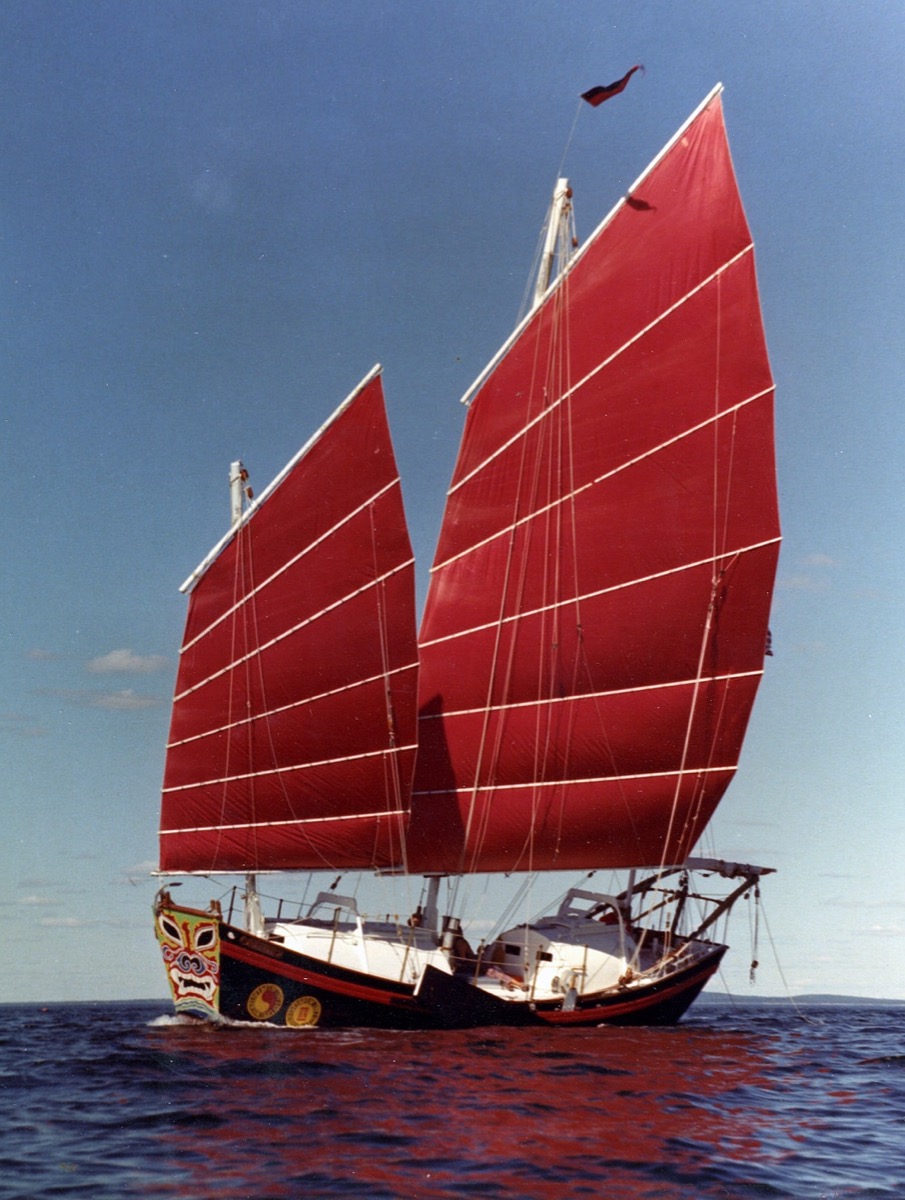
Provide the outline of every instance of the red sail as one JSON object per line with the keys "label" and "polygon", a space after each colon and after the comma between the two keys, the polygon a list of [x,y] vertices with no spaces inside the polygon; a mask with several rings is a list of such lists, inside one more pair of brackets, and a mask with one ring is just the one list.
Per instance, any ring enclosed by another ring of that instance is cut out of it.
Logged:
{"label": "red sail", "polygon": [[681,861],[695,844],[734,773],[763,664],[779,537],[772,427],[773,388],[761,324],[751,241],[732,170],[719,96],[715,93],[633,188],[486,372],[471,404],[441,533],[421,633],[420,732],[409,850],[411,869],[456,872],[608,867]]}
{"label": "red sail", "polygon": [[401,861],[401,837],[408,809],[416,727],[417,650],[415,636],[413,563],[379,375],[362,385],[253,507],[201,575],[191,595],[177,682],[163,789],[160,862],[162,871],[251,871],[262,869],[389,866]]}

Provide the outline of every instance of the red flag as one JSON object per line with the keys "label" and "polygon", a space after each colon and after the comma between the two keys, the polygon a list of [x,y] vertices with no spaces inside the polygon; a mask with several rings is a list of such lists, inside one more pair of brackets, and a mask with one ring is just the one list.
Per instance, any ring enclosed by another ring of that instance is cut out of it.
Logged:
{"label": "red flag", "polygon": [[639,64],[634,66],[620,79],[608,85],[595,87],[581,94],[581,98],[594,107],[622,92],[626,87],[632,75],[643,67]]}

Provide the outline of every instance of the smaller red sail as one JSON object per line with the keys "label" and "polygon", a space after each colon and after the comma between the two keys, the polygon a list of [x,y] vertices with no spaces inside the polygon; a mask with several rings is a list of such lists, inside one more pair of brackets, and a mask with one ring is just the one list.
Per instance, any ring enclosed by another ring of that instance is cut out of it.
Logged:
{"label": "smaller red sail", "polygon": [[160,869],[169,872],[388,867],[399,863],[414,758],[417,672],[413,561],[379,375],[374,371],[259,499],[200,573],[191,595],[176,687],[163,788],[160,835]]}

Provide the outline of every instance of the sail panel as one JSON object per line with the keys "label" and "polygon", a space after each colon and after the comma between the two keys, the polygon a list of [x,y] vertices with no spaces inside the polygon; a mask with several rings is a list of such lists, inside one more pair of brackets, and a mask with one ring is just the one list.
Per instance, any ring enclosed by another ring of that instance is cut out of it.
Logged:
{"label": "sail panel", "polygon": [[397,862],[401,854],[402,818],[397,814],[371,813],[332,821],[319,821],[310,825],[294,822],[254,828],[222,826],[213,829],[194,829],[178,835],[161,834],[161,870],[179,872],[188,869],[174,864],[182,862],[187,854],[193,859],[219,863],[215,870],[240,873],[247,871],[249,860],[268,864],[267,870],[295,870],[299,861],[310,862],[312,869],[358,869],[362,863]]}
{"label": "sail panel", "polygon": [[280,867],[387,866],[400,861],[402,828],[408,808],[415,739],[417,671],[412,557],[379,375],[355,392],[204,569],[191,593],[168,746],[161,814],[161,869],[174,871],[255,870]]}
{"label": "sail panel", "polygon": [[421,723],[408,861],[428,871],[591,868],[672,860],[691,849],[732,776],[762,667],[779,536],[773,451],[773,387],[761,324],[751,240],[731,166],[718,96],[699,114],[605,223],[487,374],[472,401],[450,490],[421,630]]}
{"label": "sail panel", "polygon": [[[165,795],[178,798],[182,826],[170,832],[182,835],[189,830],[211,824],[210,812],[216,805],[216,827],[241,827],[253,831],[275,823],[293,823],[310,828],[318,822],[329,823],[373,812],[375,779],[388,771],[381,752],[363,752],[267,771],[244,772],[214,777],[166,790]],[[401,794],[389,794],[382,778],[378,815],[390,812],[397,816],[403,812]],[[414,746],[399,747],[396,758],[404,767],[414,758]],[[317,813],[313,818],[305,815],[311,808]]]}
{"label": "sail panel", "polygon": [[[548,503],[504,528],[498,536],[477,542],[472,550],[446,562],[436,574],[444,605],[429,606],[422,627],[422,643],[484,626],[607,589],[642,586],[652,576],[678,573],[697,564],[710,563],[718,570],[752,547],[777,538],[774,524],[749,520],[748,505],[772,506],[775,486],[764,475],[761,456],[772,452],[771,394],[723,419],[695,431],[593,484],[571,488],[566,502]],[[701,462],[716,460],[709,479],[703,481]],[[715,506],[721,515],[717,526],[713,525]]]}
{"label": "sail panel", "polygon": [[[689,855],[730,783],[735,770],[726,769],[704,774],[641,776],[631,779],[581,781],[545,787],[534,785],[471,791],[467,813],[455,801],[455,794],[438,792],[432,797],[437,814],[432,860],[438,873],[538,871],[552,869],[585,870],[592,855],[613,869],[681,861]],[[599,832],[591,845],[585,832],[590,824]],[[663,823],[663,811],[676,813],[675,821]],[[531,813],[530,834],[525,813]]]}
{"label": "sail panel", "polygon": [[[452,778],[470,778],[479,788],[516,786],[521,782],[525,760],[531,755],[538,757],[538,782],[615,779],[674,771],[677,761],[687,770],[733,769],[737,763],[748,715],[762,672],[750,674],[600,695],[583,696],[573,703],[549,700],[481,712],[446,713],[422,722],[421,753],[445,757],[444,767]],[[652,705],[659,713],[657,739],[643,736]],[[694,719],[689,729],[688,712],[694,701]],[[494,747],[494,752],[481,755],[481,747]]]}
{"label": "sail panel", "polygon": [[[553,699],[632,688],[646,688],[696,678],[700,666],[711,675],[739,674],[762,669],[772,582],[779,548],[775,541],[736,558],[727,569],[724,588],[714,596],[713,566],[709,563],[583,597],[579,605],[564,603],[560,608],[534,609],[504,623],[472,627],[422,647],[421,704],[453,712],[529,702],[548,696]],[[657,737],[657,723],[653,722],[637,736]],[[713,599],[715,605],[709,626],[706,618]],[[690,628],[689,612],[699,616]]]}

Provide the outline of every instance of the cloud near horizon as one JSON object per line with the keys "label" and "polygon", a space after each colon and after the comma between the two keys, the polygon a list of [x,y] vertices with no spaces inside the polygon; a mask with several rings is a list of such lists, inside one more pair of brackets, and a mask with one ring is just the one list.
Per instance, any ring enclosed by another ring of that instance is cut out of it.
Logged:
{"label": "cloud near horizon", "polygon": [[168,666],[168,659],[160,655],[138,655],[128,648],[114,650],[88,661],[85,668],[91,673],[122,673],[145,674],[154,673]]}
{"label": "cloud near horizon", "polygon": [[72,704],[84,707],[116,711],[132,711],[158,707],[164,702],[158,697],[136,693],[132,688],[109,692],[94,692],[84,689],[42,689],[34,694],[48,696]]}

